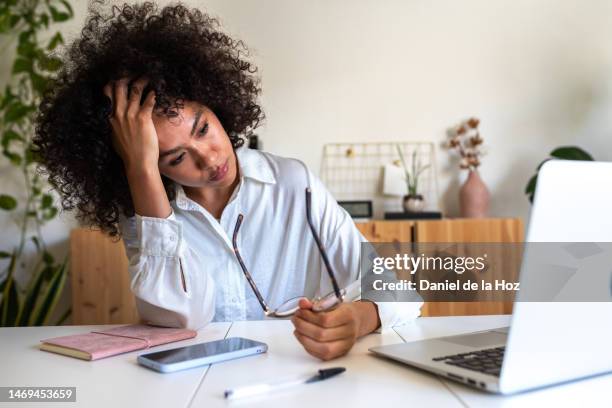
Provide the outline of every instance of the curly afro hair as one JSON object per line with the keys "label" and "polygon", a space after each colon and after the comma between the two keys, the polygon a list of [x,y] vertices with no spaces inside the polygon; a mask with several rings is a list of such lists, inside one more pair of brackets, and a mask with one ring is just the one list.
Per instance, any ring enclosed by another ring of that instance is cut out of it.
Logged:
{"label": "curly afro hair", "polygon": [[[234,40],[219,30],[219,21],[196,9],[189,9],[179,3],[159,9],[154,3],[147,2],[143,4],[116,6],[106,15],[98,6],[90,6],[89,15],[79,37],[68,46],[62,56],[64,65],[41,101],[32,149],[40,162],[39,171],[49,177],[49,182],[59,192],[63,210],[77,210],[76,218],[83,224],[96,227],[113,237],[121,235],[117,223],[122,215],[130,218],[135,212],[123,163],[111,144],[112,131],[108,118],[111,112],[111,101],[103,94],[103,87],[109,81],[128,76],[134,79],[144,75],[150,79],[144,94],[153,89],[156,94],[155,110],[170,117],[188,101],[198,102],[208,107],[216,114],[235,148],[239,147],[265,117],[256,100],[261,90],[259,79],[254,75],[257,69],[243,57],[249,53],[243,42]],[[175,199],[174,181],[162,177],[169,200]]]}

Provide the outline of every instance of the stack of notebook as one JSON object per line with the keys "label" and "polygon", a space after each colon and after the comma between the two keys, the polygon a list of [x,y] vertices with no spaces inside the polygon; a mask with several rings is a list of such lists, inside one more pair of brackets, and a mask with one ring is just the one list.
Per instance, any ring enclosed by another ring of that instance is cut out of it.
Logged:
{"label": "stack of notebook", "polygon": [[196,336],[197,332],[189,329],[169,328],[145,325],[127,325],[101,331],[94,331],[87,333],[44,339],[39,349],[87,360],[95,360],[137,350],[145,349],[159,345],[192,338]]}

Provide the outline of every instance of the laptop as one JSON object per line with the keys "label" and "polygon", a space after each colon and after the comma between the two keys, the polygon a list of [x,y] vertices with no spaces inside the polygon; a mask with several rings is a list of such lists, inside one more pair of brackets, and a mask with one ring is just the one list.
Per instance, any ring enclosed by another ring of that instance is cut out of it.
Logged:
{"label": "laptop", "polygon": [[[612,372],[612,262],[601,271],[593,271],[593,279],[569,280],[565,284],[571,289],[584,290],[586,284],[588,290],[599,291],[596,300],[567,302],[521,301],[521,293],[537,281],[539,270],[528,266],[529,253],[526,249],[521,265],[520,280],[521,290],[515,299],[510,327],[372,348],[370,352],[444,377],[483,391],[502,394],[510,394]],[[612,162],[592,162],[552,160],[545,163],[540,170],[526,238],[526,242],[589,243],[612,243]],[[601,290],[607,291],[602,299]]]}

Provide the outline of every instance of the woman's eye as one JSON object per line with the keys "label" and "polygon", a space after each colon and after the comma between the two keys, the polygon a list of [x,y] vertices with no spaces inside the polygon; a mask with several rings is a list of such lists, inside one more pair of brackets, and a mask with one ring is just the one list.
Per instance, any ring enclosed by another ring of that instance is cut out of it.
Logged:
{"label": "woman's eye", "polygon": [[207,133],[208,127],[208,123],[207,121],[199,132],[200,135],[205,135]]}
{"label": "woman's eye", "polygon": [[185,154],[186,153],[183,153],[180,155],[175,159],[170,162],[170,164],[171,166],[175,166],[179,164],[182,160]]}

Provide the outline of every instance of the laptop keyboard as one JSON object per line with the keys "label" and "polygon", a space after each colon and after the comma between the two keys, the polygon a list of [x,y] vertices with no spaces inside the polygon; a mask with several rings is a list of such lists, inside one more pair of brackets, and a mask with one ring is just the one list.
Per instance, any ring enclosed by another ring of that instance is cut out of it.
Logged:
{"label": "laptop keyboard", "polygon": [[505,348],[504,346],[493,348],[480,350],[473,352],[469,352],[446,356],[433,358],[432,361],[442,361],[447,364],[456,366],[494,376],[499,377],[503,360]]}

